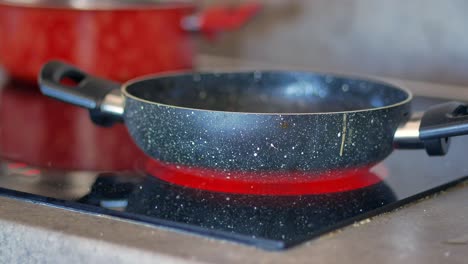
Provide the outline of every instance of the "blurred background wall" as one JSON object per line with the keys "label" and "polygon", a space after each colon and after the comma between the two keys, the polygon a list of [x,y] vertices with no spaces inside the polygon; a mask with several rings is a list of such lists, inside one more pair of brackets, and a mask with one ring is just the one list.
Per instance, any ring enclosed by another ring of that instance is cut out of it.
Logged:
{"label": "blurred background wall", "polygon": [[[387,1],[365,0],[262,0],[266,7],[259,16],[240,32],[225,34],[215,42],[200,41],[200,51],[205,54],[220,55],[294,66],[304,66],[324,71],[371,74],[409,79],[468,85],[468,0],[391,0]],[[241,2],[234,0],[203,0],[202,5]]]}

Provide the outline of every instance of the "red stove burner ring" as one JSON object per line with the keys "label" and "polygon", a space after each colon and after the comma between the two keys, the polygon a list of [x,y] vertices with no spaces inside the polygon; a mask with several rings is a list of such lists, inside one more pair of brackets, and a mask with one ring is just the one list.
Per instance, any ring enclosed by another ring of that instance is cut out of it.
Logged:
{"label": "red stove burner ring", "polygon": [[216,192],[243,194],[268,195],[289,195],[322,194],[349,191],[372,185],[382,181],[388,175],[388,171],[383,164],[373,165],[362,167],[316,173],[295,171],[289,172],[227,172],[210,169],[190,167],[164,163],[154,160],[148,160],[146,168],[149,173],[155,177],[170,183],[186,187]]}

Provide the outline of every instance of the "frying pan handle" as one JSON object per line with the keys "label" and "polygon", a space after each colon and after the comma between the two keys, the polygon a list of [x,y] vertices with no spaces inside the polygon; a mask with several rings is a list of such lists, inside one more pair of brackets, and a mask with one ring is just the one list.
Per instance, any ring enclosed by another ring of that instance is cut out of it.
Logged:
{"label": "frying pan handle", "polygon": [[435,105],[431,107],[421,115],[413,117],[396,131],[394,140],[396,147],[403,148],[425,148],[429,155],[445,155],[448,150],[450,138],[455,136],[468,135],[468,104],[454,101]]}
{"label": "frying pan handle", "polygon": [[422,117],[419,132],[419,138],[424,142],[426,150],[430,155],[445,155],[448,149],[449,137],[464,135],[468,134],[468,105],[464,103],[454,101],[432,106],[426,111]]}
{"label": "frying pan handle", "polygon": [[436,105],[428,109],[424,114],[421,120],[420,137],[423,140],[427,140],[439,138],[456,136],[468,134],[468,104],[453,101],[455,102],[450,102]]}
{"label": "frying pan handle", "polygon": [[[107,126],[111,125],[117,121],[122,121],[123,109],[123,98],[120,93],[120,84],[92,76],[70,65],[60,61],[50,61],[43,66],[39,74],[39,84],[42,94],[59,100],[68,103],[85,108],[90,110],[91,119],[96,123],[100,125]],[[65,80],[72,84],[65,84]]]}

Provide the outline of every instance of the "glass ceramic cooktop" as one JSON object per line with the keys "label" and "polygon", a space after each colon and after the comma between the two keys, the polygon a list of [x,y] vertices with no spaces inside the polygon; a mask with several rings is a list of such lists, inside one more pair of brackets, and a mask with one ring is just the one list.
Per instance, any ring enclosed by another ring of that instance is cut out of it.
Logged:
{"label": "glass ceramic cooktop", "polygon": [[[133,145],[123,126],[108,128],[95,127],[90,121],[86,111],[42,97],[36,88],[18,84],[8,84],[1,89],[0,102],[0,195],[82,212],[107,215],[153,225],[157,228],[164,228],[243,243],[271,250],[283,249],[314,238],[322,234],[402,205],[463,180],[468,173],[465,151],[468,147],[468,137],[454,138],[448,155],[444,157],[428,157],[423,150],[396,150],[383,162],[372,167],[343,171],[321,180],[320,174],[314,181],[304,181],[294,173],[282,173],[280,181],[238,181],[235,175],[205,175],[199,173],[196,177],[189,172],[163,166],[147,158]],[[434,99],[416,97],[413,107],[416,111],[441,101]]]}

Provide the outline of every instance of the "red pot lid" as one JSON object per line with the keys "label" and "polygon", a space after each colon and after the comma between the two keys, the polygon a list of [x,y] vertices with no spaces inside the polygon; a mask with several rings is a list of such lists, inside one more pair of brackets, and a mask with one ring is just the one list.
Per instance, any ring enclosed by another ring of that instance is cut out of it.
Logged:
{"label": "red pot lid", "polygon": [[160,9],[168,9],[166,10],[185,8],[193,9],[196,5],[191,0],[167,0],[163,1],[151,0],[100,0],[96,1],[92,0],[18,0],[0,0],[0,5],[35,8],[67,9],[68,10],[137,10]]}

